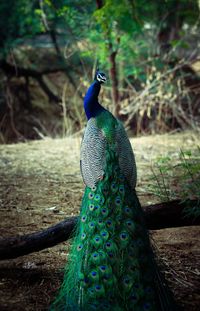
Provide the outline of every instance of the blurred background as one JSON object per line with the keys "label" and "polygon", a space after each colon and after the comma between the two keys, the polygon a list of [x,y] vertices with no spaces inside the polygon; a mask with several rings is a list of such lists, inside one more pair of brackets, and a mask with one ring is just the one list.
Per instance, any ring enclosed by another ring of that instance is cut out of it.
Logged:
{"label": "blurred background", "polygon": [[152,1],[138,0],[117,0],[113,1],[91,0],[35,0],[31,1],[21,0],[9,0],[0,2],[0,143],[9,143],[43,138],[47,136],[54,137],[61,137],[72,134],[81,130],[86,122],[82,105],[84,95],[93,77],[97,65],[109,75],[109,81],[101,93],[101,102],[118,117],[124,121],[126,128],[130,130],[130,134],[154,134],[186,129],[199,129],[200,116],[200,41],[199,21],[200,5],[199,0],[156,0]]}

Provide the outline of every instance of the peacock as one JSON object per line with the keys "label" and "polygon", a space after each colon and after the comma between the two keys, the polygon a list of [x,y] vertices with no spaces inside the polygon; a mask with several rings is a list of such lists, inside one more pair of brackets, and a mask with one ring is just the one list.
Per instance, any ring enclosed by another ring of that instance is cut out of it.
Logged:
{"label": "peacock", "polygon": [[51,311],[88,311],[92,310],[125,311],[170,311],[177,310],[172,296],[165,281],[158,268],[150,243],[149,234],[145,224],[143,212],[135,190],[137,175],[135,159],[130,142],[122,123],[99,103],[98,97],[102,84],[106,82],[106,75],[97,69],[94,81],[88,89],[84,99],[84,108],[87,119],[87,124],[81,145],[80,167],[83,180],[85,184],[85,188],[79,217],[65,270],[64,280],[58,295],[51,307]]}

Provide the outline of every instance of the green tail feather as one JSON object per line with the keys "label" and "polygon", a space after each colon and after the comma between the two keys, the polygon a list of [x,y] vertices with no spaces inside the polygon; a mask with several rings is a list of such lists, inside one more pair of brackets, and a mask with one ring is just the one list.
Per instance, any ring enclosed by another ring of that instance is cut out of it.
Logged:
{"label": "green tail feather", "polygon": [[60,310],[74,311],[107,310],[111,311],[130,310],[139,311],[170,310],[170,302],[164,300],[164,306],[161,307],[158,296],[158,283],[155,284],[157,269],[150,246],[148,233],[145,227],[143,213],[136,194],[129,186],[120,170],[115,152],[110,150],[106,150],[106,167],[104,179],[98,182],[96,187],[92,189],[86,187],[82,203],[79,220],[77,226],[75,235],[66,267],[64,280],[58,296],[52,305],[51,310],[62,311]]}

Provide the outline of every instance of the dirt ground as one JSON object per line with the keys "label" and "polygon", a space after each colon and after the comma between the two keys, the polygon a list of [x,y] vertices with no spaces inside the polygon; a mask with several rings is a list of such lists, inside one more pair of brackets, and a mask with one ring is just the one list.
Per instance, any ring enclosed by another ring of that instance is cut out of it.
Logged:
{"label": "dirt ground", "polygon": [[[17,144],[0,146],[0,238],[19,235],[34,232],[48,227],[62,220],[67,216],[73,215],[78,213],[84,188],[79,169],[79,154],[81,138],[75,136],[70,138],[60,139],[52,139],[48,138],[43,140]],[[12,260],[2,261],[0,265],[0,311],[34,310],[38,311],[47,310],[62,280],[63,268],[66,262],[69,243],[65,242],[48,249]],[[200,299],[199,289],[200,285],[199,279],[200,273],[200,243],[199,239],[200,227],[183,227],[151,231],[152,237],[157,246],[160,256],[165,264],[165,274],[174,293],[176,300],[185,311],[199,311]],[[138,192],[142,205],[147,205],[158,200],[147,192],[148,177],[151,173],[151,165],[157,156],[168,154],[175,159],[180,149],[192,149],[195,145],[199,144],[198,133],[192,132],[179,133],[136,138],[131,140],[135,152],[138,169]]]}

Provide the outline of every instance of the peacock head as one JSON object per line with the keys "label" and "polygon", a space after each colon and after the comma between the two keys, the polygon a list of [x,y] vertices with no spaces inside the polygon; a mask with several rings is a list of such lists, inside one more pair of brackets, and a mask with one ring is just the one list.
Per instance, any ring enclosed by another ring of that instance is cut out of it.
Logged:
{"label": "peacock head", "polygon": [[95,80],[99,82],[100,84],[105,83],[107,79],[105,74],[101,71],[97,70],[95,76]]}

